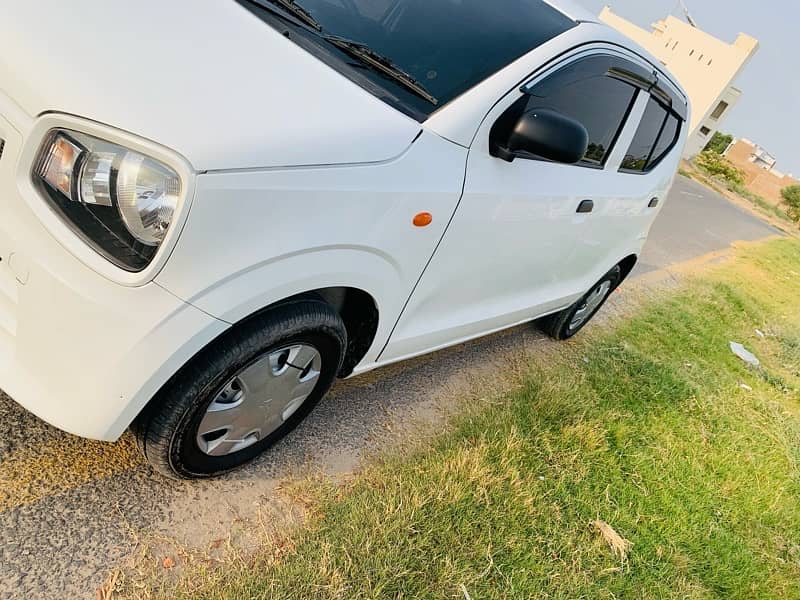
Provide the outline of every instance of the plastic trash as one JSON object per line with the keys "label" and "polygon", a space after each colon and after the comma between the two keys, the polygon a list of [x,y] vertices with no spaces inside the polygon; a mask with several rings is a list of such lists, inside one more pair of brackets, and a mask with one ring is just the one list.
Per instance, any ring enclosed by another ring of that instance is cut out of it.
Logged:
{"label": "plastic trash", "polygon": [[733,353],[742,360],[748,364],[756,367],[760,366],[760,362],[758,358],[744,347],[743,345],[735,342],[730,342],[730,348]]}

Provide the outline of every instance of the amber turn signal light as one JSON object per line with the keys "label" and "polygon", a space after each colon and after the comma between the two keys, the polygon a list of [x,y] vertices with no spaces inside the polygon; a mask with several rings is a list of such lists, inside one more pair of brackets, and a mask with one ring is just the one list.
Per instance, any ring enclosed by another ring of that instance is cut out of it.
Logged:
{"label": "amber turn signal light", "polygon": [[421,212],[414,216],[413,221],[414,226],[421,227],[425,227],[431,224],[433,220],[432,214],[428,212]]}

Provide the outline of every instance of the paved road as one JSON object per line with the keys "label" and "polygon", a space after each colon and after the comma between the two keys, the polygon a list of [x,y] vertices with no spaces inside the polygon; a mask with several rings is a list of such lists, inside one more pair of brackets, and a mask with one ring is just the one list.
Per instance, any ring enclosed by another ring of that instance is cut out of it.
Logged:
{"label": "paved road", "polygon": [[755,240],[780,232],[756,218],[747,211],[732,204],[726,199],[694,181],[683,177],[678,177],[666,205],[654,225],[649,239],[636,270],[639,274],[663,268],[668,265],[689,260],[698,256],[726,248],[734,240]]}
{"label": "paved road", "polygon": [[[171,482],[154,475],[141,460],[129,435],[114,445],[90,442],[65,435],[37,420],[0,393],[0,598],[91,598],[109,570],[135,549],[137,539],[149,539],[148,531],[189,546],[202,548],[225,536],[233,524],[239,524],[240,544],[248,544],[248,524],[255,520],[270,520],[272,512],[290,510],[275,490],[277,478],[309,464],[330,473],[346,473],[388,428],[396,428],[411,418],[435,419],[435,399],[464,392],[483,382],[489,362],[516,358],[544,343],[539,333],[527,325],[484,339],[341,383],[298,431],[253,465],[218,481],[194,483]],[[775,230],[696,183],[680,178],[654,229],[638,270],[639,274],[727,247],[734,240],[756,240],[774,234]]]}

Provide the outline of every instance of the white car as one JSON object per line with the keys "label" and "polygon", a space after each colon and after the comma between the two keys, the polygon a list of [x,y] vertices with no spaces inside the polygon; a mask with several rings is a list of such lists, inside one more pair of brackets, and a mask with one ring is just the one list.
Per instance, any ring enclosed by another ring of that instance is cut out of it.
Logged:
{"label": "white car", "polygon": [[172,476],[205,477],[239,466],[271,446],[304,418],[336,379],[351,376],[538,318],[546,332],[561,340],[578,333],[632,269],[674,177],[687,133],[687,96],[655,59],[586,12],[559,0],[140,0],[135,3],[0,0],[0,388],[51,425],[80,436],[113,442],[131,426],[152,466]]}

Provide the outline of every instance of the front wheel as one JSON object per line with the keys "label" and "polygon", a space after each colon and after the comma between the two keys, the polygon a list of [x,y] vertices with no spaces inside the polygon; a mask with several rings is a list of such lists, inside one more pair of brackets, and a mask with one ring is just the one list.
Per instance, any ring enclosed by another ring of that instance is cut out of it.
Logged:
{"label": "front wheel", "polygon": [[543,331],[551,337],[557,340],[566,340],[577,334],[595,315],[607,300],[610,295],[619,285],[622,279],[622,272],[620,266],[615,266],[580,299],[576,303],[564,310],[539,320],[539,324]]}
{"label": "front wheel", "polygon": [[193,478],[213,476],[238,467],[258,456],[297,426],[329,389],[340,367],[346,346],[346,330],[338,314],[324,301],[310,298],[292,301],[275,307],[232,329],[201,352],[164,387],[137,419],[132,428],[147,459],[156,470],[170,477]]}

